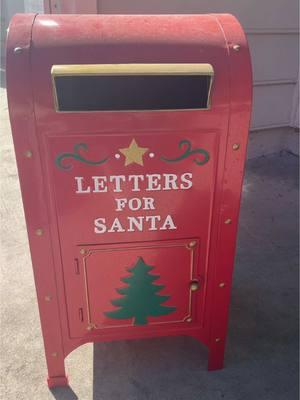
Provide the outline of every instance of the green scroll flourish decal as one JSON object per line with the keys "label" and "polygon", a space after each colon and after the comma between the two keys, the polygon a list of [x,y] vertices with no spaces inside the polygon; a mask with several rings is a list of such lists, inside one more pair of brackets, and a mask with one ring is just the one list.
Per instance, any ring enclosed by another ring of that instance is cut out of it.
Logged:
{"label": "green scroll flourish decal", "polygon": [[193,155],[199,154],[203,156],[201,160],[197,157],[196,156],[193,160],[196,164],[200,166],[205,164],[209,161],[210,157],[208,152],[205,150],[200,148],[192,149],[191,141],[187,140],[181,140],[178,145],[179,149],[183,150],[184,151],[181,155],[177,157],[172,159],[168,159],[168,158],[161,156],[161,160],[166,162],[169,163],[173,163],[181,161]]}
{"label": "green scroll flourish decal", "polygon": [[74,153],[63,153],[57,156],[55,160],[55,164],[56,164],[58,168],[66,170],[68,170],[72,168],[72,164],[63,164],[63,160],[70,158],[71,158],[90,165],[100,165],[108,161],[109,157],[103,159],[98,161],[94,161],[88,160],[85,158],[80,154],[79,153],[80,149],[82,149],[88,152],[88,148],[87,144],[84,143],[74,144],[74,150],[73,148]]}

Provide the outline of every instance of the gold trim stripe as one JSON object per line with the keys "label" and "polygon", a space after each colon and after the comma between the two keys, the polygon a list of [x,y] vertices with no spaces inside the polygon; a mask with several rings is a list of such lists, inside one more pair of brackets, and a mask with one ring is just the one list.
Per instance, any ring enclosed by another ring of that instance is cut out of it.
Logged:
{"label": "gold trim stripe", "polygon": [[51,74],[53,77],[60,76],[105,75],[109,76],[110,75],[116,76],[117,75],[205,75],[214,76],[214,70],[211,64],[197,63],[163,63],[152,64],[136,63],[134,64],[87,64],[53,65],[51,69]]}

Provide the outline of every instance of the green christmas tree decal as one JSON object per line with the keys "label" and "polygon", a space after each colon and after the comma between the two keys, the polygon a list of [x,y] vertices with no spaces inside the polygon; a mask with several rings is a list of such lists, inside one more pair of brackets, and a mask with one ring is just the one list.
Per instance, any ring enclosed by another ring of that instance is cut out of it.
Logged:
{"label": "green christmas tree decal", "polygon": [[176,310],[176,308],[174,307],[160,305],[168,300],[171,296],[164,296],[156,294],[166,286],[162,285],[156,285],[152,283],[159,278],[159,275],[152,275],[149,273],[154,267],[147,265],[144,261],[142,257],[139,257],[134,267],[127,269],[132,274],[128,277],[120,279],[129,286],[117,289],[115,290],[124,297],[110,301],[114,306],[119,307],[117,310],[103,313],[108,317],[116,319],[123,319],[134,318],[134,325],[143,325],[147,324],[147,316],[158,316],[167,315]]}

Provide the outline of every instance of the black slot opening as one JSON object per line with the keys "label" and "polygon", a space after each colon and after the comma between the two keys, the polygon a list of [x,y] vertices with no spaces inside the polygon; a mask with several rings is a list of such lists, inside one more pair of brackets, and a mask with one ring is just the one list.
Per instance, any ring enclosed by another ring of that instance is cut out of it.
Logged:
{"label": "black slot opening", "polygon": [[208,108],[208,102],[211,76],[207,75],[129,75],[115,76],[99,75],[95,76],[91,75],[85,75],[81,76],[55,76],[54,79],[56,91],[57,103],[57,107],[58,111],[116,111],[161,110],[200,109],[204,109]]}

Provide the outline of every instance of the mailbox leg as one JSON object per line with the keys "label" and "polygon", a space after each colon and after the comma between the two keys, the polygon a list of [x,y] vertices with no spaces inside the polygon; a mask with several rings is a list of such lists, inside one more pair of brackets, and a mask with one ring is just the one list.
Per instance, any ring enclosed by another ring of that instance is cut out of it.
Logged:
{"label": "mailbox leg", "polygon": [[215,370],[222,369],[224,364],[224,352],[225,348],[223,344],[218,344],[211,347],[209,348],[208,365],[208,370],[211,371]]}
{"label": "mailbox leg", "polygon": [[61,386],[68,386],[69,382],[68,383],[68,378],[65,371],[64,359],[63,358],[59,358],[55,360],[50,360],[50,362],[47,362],[48,368],[48,374],[47,383],[49,388],[51,388]]}
{"label": "mailbox leg", "polygon": [[68,378],[67,376],[60,376],[52,377],[48,376],[47,381],[48,387],[51,388],[64,386],[68,386],[69,385]]}

